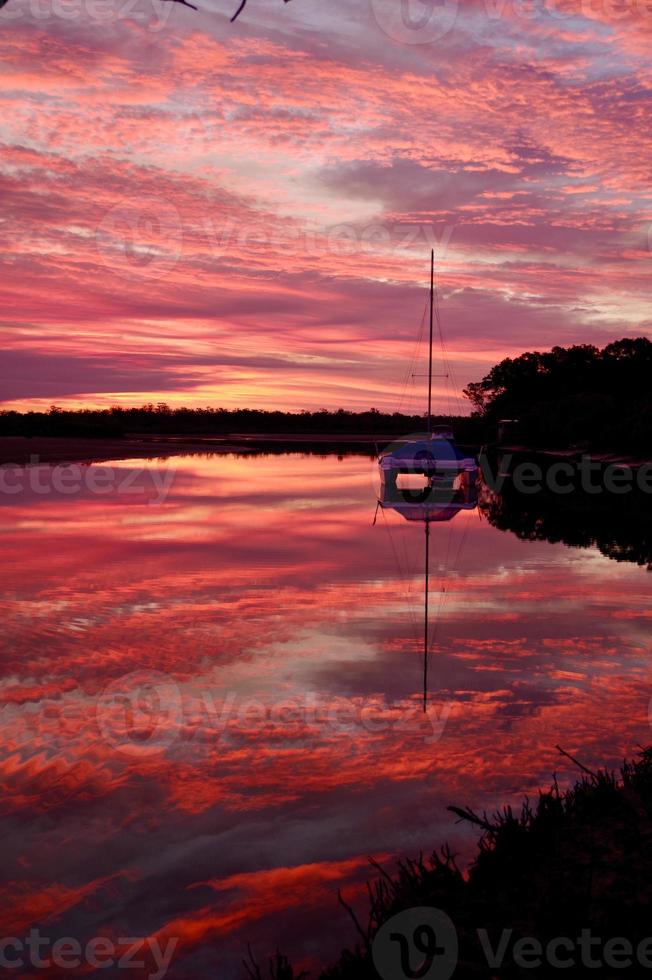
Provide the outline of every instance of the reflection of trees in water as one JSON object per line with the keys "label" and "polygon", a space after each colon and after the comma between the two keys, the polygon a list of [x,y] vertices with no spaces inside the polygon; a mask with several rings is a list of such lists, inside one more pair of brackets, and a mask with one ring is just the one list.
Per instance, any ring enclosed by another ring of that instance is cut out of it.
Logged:
{"label": "reflection of trees in water", "polygon": [[494,493],[486,486],[482,488],[479,506],[490,523],[501,530],[510,531],[523,540],[544,540],[577,548],[597,548],[602,554],[611,559],[635,563],[652,571],[652,500],[649,495],[633,491],[627,494],[617,495],[606,493],[591,495],[577,491],[567,495],[547,493],[525,494],[516,490],[508,481],[499,493]]}

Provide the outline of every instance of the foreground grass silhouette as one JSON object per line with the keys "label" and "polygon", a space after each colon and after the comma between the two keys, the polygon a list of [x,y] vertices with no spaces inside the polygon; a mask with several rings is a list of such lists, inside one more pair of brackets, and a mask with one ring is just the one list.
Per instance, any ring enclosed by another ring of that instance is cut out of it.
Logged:
{"label": "foreground grass silhouette", "polygon": [[[569,976],[650,976],[652,957],[652,747],[643,750],[635,761],[624,764],[619,773],[590,771],[581,766],[582,776],[572,788],[562,792],[556,782],[533,803],[526,799],[519,813],[508,807],[491,816],[451,806],[450,811],[481,829],[477,853],[468,872],[463,874],[446,846],[428,859],[404,860],[392,876],[372,861],[380,876],[368,884],[368,919],[363,925],[341,896],[357,934],[357,942],[341,953],[338,963],[321,973],[321,980],[379,980],[370,952],[376,934],[384,922],[405,909],[426,906],[443,910],[457,927],[460,959],[454,977],[513,978],[527,976],[558,976],[561,971],[544,962],[540,968],[522,968],[507,954],[502,965],[489,967],[478,938],[477,929],[486,929],[495,950],[505,929],[510,930],[509,949],[519,938],[536,937],[545,948],[550,940],[569,936],[574,943],[584,930],[600,940],[565,973]],[[298,980],[308,975],[296,972],[283,954],[277,953],[263,972],[253,959],[246,965],[250,978],[261,980],[267,971],[272,980]],[[622,937],[634,948],[631,965],[625,966],[626,955],[620,952],[622,967],[615,970],[599,960],[608,941],[617,952]],[[635,954],[642,942],[642,960]]]}

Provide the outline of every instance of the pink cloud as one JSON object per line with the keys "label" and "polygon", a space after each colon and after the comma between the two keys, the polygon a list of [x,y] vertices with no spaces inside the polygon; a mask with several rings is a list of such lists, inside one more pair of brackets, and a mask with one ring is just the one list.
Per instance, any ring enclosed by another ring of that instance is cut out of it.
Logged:
{"label": "pink cloud", "polygon": [[[427,250],[436,245],[444,320],[459,388],[514,348],[650,332],[647,226],[652,220],[645,132],[650,122],[650,72],[633,55],[633,22],[599,6],[563,9],[563,16],[523,18],[512,3],[489,8],[486,2],[461,5],[455,25],[439,44],[411,50],[386,38],[372,20],[351,21],[348,6],[333,20],[354,37],[364,24],[363,49],[347,47],[327,23],[321,24],[321,42],[301,29],[313,13],[300,8],[265,27],[254,11],[232,31],[221,14],[215,22],[177,17],[154,31],[152,5],[142,20],[118,17],[101,33],[79,18],[67,26],[53,14],[45,30],[25,11],[3,38],[6,77],[4,89],[4,249],[10,272],[3,284],[4,340],[19,364],[0,393],[6,405],[127,403],[147,399],[289,407],[396,407],[421,315]],[[524,51],[536,47],[538,58],[526,65]]]}

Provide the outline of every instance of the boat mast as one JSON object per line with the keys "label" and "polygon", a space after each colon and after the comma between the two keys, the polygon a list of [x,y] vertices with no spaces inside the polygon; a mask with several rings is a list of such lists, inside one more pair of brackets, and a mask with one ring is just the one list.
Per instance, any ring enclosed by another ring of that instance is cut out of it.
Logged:
{"label": "boat mast", "polygon": [[431,249],[430,302],[429,337],[429,362],[428,385],[428,434],[432,436],[432,384],[433,344],[434,299],[434,249]]}

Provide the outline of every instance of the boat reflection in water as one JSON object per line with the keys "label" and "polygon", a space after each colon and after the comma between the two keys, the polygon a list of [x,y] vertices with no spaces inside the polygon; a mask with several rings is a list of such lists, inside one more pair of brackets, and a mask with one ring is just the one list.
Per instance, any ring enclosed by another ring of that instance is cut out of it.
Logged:
{"label": "boat reflection in water", "polygon": [[[476,468],[472,467],[452,474],[448,472],[438,475],[436,470],[425,471],[420,467],[416,470],[411,467],[401,471],[383,466],[383,456],[379,462],[381,476],[381,488],[376,509],[397,511],[406,521],[423,523],[424,529],[424,540],[423,643],[423,711],[427,711],[428,695],[428,662],[430,629],[429,625],[431,525],[448,523],[461,511],[475,510],[478,503],[476,484]],[[414,487],[415,478],[420,476],[423,485]]]}

